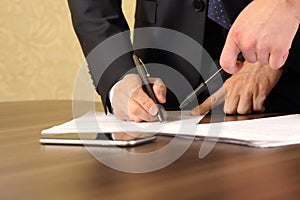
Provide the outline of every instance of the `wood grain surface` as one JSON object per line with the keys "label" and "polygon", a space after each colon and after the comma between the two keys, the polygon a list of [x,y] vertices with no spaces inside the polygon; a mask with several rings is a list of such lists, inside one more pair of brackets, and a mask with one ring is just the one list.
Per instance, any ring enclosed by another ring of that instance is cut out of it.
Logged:
{"label": "wood grain surface", "polygon": [[[260,149],[228,144],[216,144],[212,151],[204,158],[200,159],[198,155],[202,142],[194,141],[187,151],[177,160],[167,167],[153,172],[136,174],[123,172],[107,167],[92,156],[85,147],[75,146],[44,146],[39,144],[40,131],[44,129],[67,121],[72,119],[72,103],[68,101],[39,101],[35,102],[24,102],[0,103],[0,156],[1,160],[0,171],[0,199],[62,199],[66,200],[99,199],[223,199],[227,200],[236,199],[300,199],[300,145],[294,145],[285,147]],[[137,152],[154,151],[161,148],[170,142],[173,138],[159,136],[155,142],[127,149],[128,151]],[[186,140],[182,138],[182,143],[177,143],[178,147],[185,144]],[[167,154],[162,156],[162,159],[167,158]]]}

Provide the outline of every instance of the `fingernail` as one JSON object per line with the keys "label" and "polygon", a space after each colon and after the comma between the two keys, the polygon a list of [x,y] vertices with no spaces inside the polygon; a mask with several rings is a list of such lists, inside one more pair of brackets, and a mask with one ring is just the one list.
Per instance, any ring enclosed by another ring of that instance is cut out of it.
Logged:
{"label": "fingernail", "polygon": [[194,116],[196,115],[199,115],[200,113],[200,111],[198,107],[195,108],[190,111],[190,114]]}
{"label": "fingernail", "polygon": [[149,112],[150,115],[155,116],[158,112],[158,108],[155,104],[151,106],[148,112]]}
{"label": "fingernail", "polygon": [[159,103],[166,103],[166,97],[165,96],[161,96],[161,102]]}
{"label": "fingernail", "polygon": [[163,93],[160,91],[159,90],[158,95],[160,98],[163,98]]}
{"label": "fingernail", "polygon": [[165,100],[165,96],[163,92],[159,92],[158,94],[159,98],[162,102],[160,103],[165,103],[166,99]]}

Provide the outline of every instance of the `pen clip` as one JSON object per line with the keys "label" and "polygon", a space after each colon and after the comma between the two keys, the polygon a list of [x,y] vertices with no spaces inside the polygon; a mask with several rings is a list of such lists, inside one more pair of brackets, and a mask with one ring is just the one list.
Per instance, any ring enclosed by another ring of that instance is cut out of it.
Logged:
{"label": "pen clip", "polygon": [[143,65],[142,66],[144,69],[146,73],[146,75],[149,79],[150,75],[145,65],[141,59],[139,58],[138,57],[139,62]]}
{"label": "pen clip", "polygon": [[[133,59],[137,69],[137,71],[143,83],[143,87],[150,98],[154,101],[157,106],[158,104],[158,102],[155,95],[151,85],[151,83],[149,79],[150,75],[145,65],[140,58],[133,54]],[[158,111],[157,116],[160,122],[163,122],[165,118],[160,108],[158,108]]]}

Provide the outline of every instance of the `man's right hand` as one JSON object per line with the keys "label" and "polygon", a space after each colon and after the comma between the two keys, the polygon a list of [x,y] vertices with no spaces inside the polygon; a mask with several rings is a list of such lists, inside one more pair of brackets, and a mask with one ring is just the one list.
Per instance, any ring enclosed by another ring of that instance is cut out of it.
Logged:
{"label": "man's right hand", "polygon": [[[116,117],[123,120],[128,120],[137,122],[146,121],[153,121],[157,120],[156,113],[157,115],[159,109],[153,100],[146,94],[142,88],[142,82],[138,74],[128,74],[119,82],[117,84],[114,89],[114,93],[113,97],[112,102],[113,111]],[[164,84],[161,79],[157,78],[150,78],[152,85],[154,93],[159,103],[166,103],[166,94],[167,90]]]}
{"label": "man's right hand", "polygon": [[241,62],[237,62],[238,53],[242,52],[244,59],[250,63],[254,63],[258,62],[264,65],[267,65],[273,69],[278,69],[284,65],[288,56],[294,38],[299,27],[300,17],[300,0],[254,0],[240,13],[230,29],[220,59],[221,66],[229,73],[234,74],[238,72],[241,68],[243,66]]}

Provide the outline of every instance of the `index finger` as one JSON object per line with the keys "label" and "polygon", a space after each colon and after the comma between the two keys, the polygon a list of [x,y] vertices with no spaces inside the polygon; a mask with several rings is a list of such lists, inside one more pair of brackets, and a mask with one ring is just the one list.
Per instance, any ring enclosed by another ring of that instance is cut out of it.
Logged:
{"label": "index finger", "polygon": [[201,104],[193,109],[190,113],[192,115],[202,115],[204,114],[215,107],[219,105],[225,101],[225,95],[226,95],[225,91],[223,87],[221,87],[221,88],[209,97]]}

